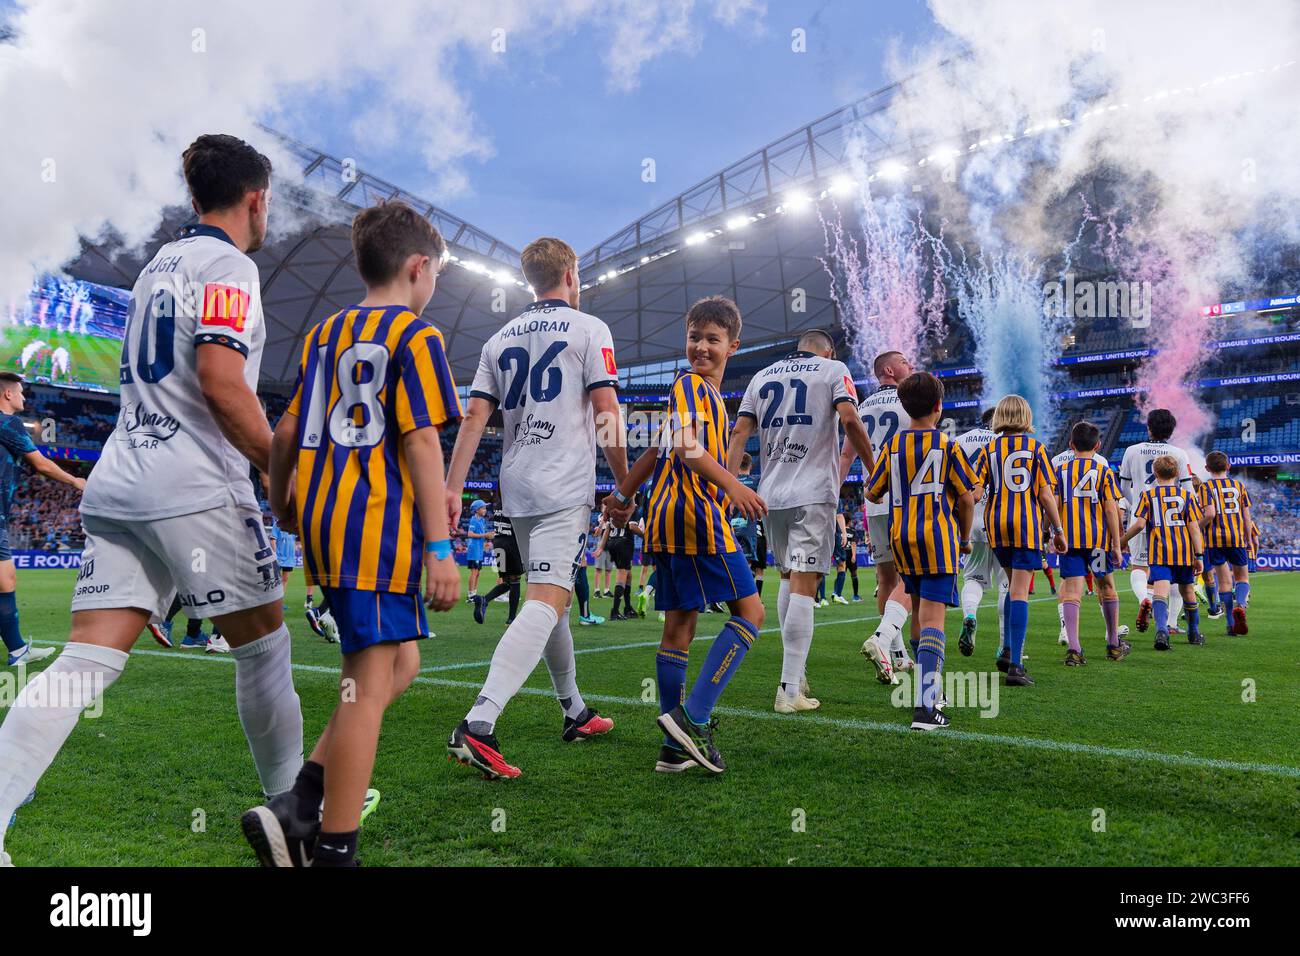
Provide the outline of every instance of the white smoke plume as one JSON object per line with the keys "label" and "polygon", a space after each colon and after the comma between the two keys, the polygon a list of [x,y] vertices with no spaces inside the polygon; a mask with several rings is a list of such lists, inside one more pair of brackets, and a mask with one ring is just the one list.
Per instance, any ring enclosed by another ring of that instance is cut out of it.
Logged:
{"label": "white smoke plume", "polygon": [[201,132],[227,132],[244,137],[270,153],[279,176],[295,173],[257,123],[306,114],[347,114],[353,134],[374,149],[404,150],[422,157],[437,197],[451,196],[464,185],[473,161],[490,154],[491,117],[479,117],[457,76],[461,67],[514,51],[569,40],[577,23],[589,24],[605,46],[608,86],[629,90],[647,61],[671,49],[695,49],[702,26],[710,18],[726,25],[762,19],[763,7],[752,0],[605,0],[435,0],[385,0],[384,4],[297,0],[112,0],[19,0],[0,43],[0,114],[5,120],[6,144],[0,151],[0,175],[5,187],[5,228],[0,235],[0,301],[25,293],[34,275],[58,268],[78,254],[81,241],[117,235],[131,248],[151,237],[165,208],[186,201],[179,166],[180,151]]}
{"label": "white smoke plume", "polygon": [[1249,293],[1251,263],[1261,222],[1273,238],[1300,239],[1300,69],[1300,5],[1291,0],[1227,3],[1216,0],[1082,0],[929,0],[944,37],[928,47],[895,53],[890,71],[909,82],[890,110],[898,141],[920,142],[936,163],[955,167],[939,189],[950,234],[986,249],[1003,244],[1044,258],[1060,252],[1079,221],[1060,221],[1062,209],[1081,210],[1077,198],[1094,173],[1105,171],[1112,207],[1099,211],[1130,228],[1127,246],[1144,250],[1138,261],[1113,263],[1124,277],[1161,276],[1153,336],[1163,354],[1141,372],[1138,385],[1149,390],[1148,404],[1169,404],[1180,398],[1197,429],[1207,424],[1187,383],[1204,357],[1198,308],[1227,288]]}

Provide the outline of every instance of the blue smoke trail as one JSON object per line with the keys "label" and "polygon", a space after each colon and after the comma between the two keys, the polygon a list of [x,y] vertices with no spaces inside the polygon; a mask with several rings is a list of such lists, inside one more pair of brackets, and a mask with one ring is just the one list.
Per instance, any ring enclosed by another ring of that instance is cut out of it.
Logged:
{"label": "blue smoke trail", "polygon": [[1037,431],[1047,436],[1056,425],[1057,402],[1052,393],[1058,376],[1053,363],[1060,354],[1063,332],[1055,316],[1044,315],[1043,266],[1024,252],[981,250],[977,256],[949,261],[948,274],[955,290],[958,311],[975,339],[976,362],[983,375],[982,400],[987,407],[1009,393],[1022,395],[1033,408]]}

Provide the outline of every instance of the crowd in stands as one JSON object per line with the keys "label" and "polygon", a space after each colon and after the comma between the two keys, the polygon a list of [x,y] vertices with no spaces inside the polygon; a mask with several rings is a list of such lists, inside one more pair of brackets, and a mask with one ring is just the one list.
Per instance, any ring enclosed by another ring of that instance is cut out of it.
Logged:
{"label": "crowd in stands", "polygon": [[1260,550],[1264,553],[1276,552],[1287,553],[1296,551],[1300,546],[1300,485],[1284,482],[1247,481],[1253,504],[1252,515],[1260,530]]}
{"label": "crowd in stands", "polygon": [[81,549],[84,540],[78,509],[81,494],[71,486],[43,478],[20,469],[16,492],[8,523],[11,548],[52,551]]}

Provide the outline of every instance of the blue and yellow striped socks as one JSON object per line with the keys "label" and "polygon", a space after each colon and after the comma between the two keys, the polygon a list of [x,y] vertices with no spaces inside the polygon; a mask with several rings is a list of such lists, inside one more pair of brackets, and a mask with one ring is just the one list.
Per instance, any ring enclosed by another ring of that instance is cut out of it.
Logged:
{"label": "blue and yellow striped socks", "polygon": [[687,715],[696,725],[706,724],[718,699],[758,635],[758,630],[752,623],[742,618],[733,616],[725,624],[722,631],[712,644],[701,671],[684,706]]}
{"label": "blue and yellow striped socks", "polygon": [[[687,677],[688,651],[660,648],[656,656],[656,675],[661,713],[667,713],[683,703],[685,696],[685,686]],[[678,745],[665,735],[665,743],[678,748]]]}
{"label": "blue and yellow striped socks", "polygon": [[1009,599],[1009,605],[1007,617],[1008,639],[1010,650],[1010,663],[1015,666],[1021,666],[1023,650],[1026,639],[1029,613],[1029,604],[1027,600],[1015,600]]}
{"label": "blue and yellow striped socks", "polygon": [[920,669],[920,705],[928,711],[934,710],[941,686],[945,646],[945,635],[942,629],[932,627],[923,629],[919,640],[916,659]]}

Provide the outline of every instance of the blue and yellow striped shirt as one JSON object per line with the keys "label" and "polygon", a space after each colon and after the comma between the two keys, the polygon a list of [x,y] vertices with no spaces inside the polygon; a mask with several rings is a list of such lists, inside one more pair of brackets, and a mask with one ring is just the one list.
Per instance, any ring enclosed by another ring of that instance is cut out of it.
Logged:
{"label": "blue and yellow striped shirt", "polygon": [[418,592],[422,572],[424,535],[415,506],[414,488],[402,444],[402,435],[420,427],[438,427],[462,414],[440,331],[402,306],[369,309],[350,308],[333,315],[309,331],[302,352],[298,386],[288,410],[299,418],[296,498],[307,582],[335,587],[404,593]]}
{"label": "blue and yellow striped shirt", "polygon": [[1203,512],[1193,493],[1176,485],[1158,485],[1144,491],[1134,511],[1134,520],[1145,520],[1148,539],[1148,554],[1150,566],[1193,566],[1196,558],[1190,526],[1200,520]]}
{"label": "blue and yellow striped shirt", "polygon": [[657,553],[695,554],[727,553],[737,551],[739,547],[728,518],[729,500],[722,489],[709,483],[688,468],[678,447],[680,430],[693,424],[699,448],[725,468],[730,425],[722,395],[715,386],[703,377],[688,371],[681,373],[673,383],[669,401],[668,422],[661,435],[647,506],[649,551]]}
{"label": "blue and yellow striped shirt", "polygon": [[1113,546],[1105,520],[1104,504],[1108,501],[1119,503],[1121,497],[1115,475],[1103,458],[1090,455],[1086,457],[1074,457],[1063,462],[1057,470],[1057,486],[1060,492],[1060,511],[1067,548],[1074,550],[1108,550]]}
{"label": "blue and yellow striped shirt", "polygon": [[894,435],[880,450],[865,490],[866,495],[889,502],[891,548],[898,571],[903,574],[955,574],[959,568],[960,530],[955,507],[957,499],[976,485],[975,473],[958,444],[940,431],[907,429]]}
{"label": "blue and yellow striped shirt", "polygon": [[1201,485],[1199,504],[1204,512],[1211,503],[1216,511],[1206,530],[1205,541],[1206,547],[1225,548],[1244,548],[1250,545],[1249,529],[1246,524],[1245,513],[1251,506],[1250,494],[1241,482],[1233,478],[1223,477],[1209,479]]}
{"label": "blue and yellow striped shirt", "polygon": [[1043,542],[1041,511],[1038,496],[1044,488],[1053,488],[1055,479],[1046,450],[1038,440],[1025,433],[1001,434],[976,454],[974,469],[979,480],[984,486],[985,528],[990,546],[1041,550]]}

